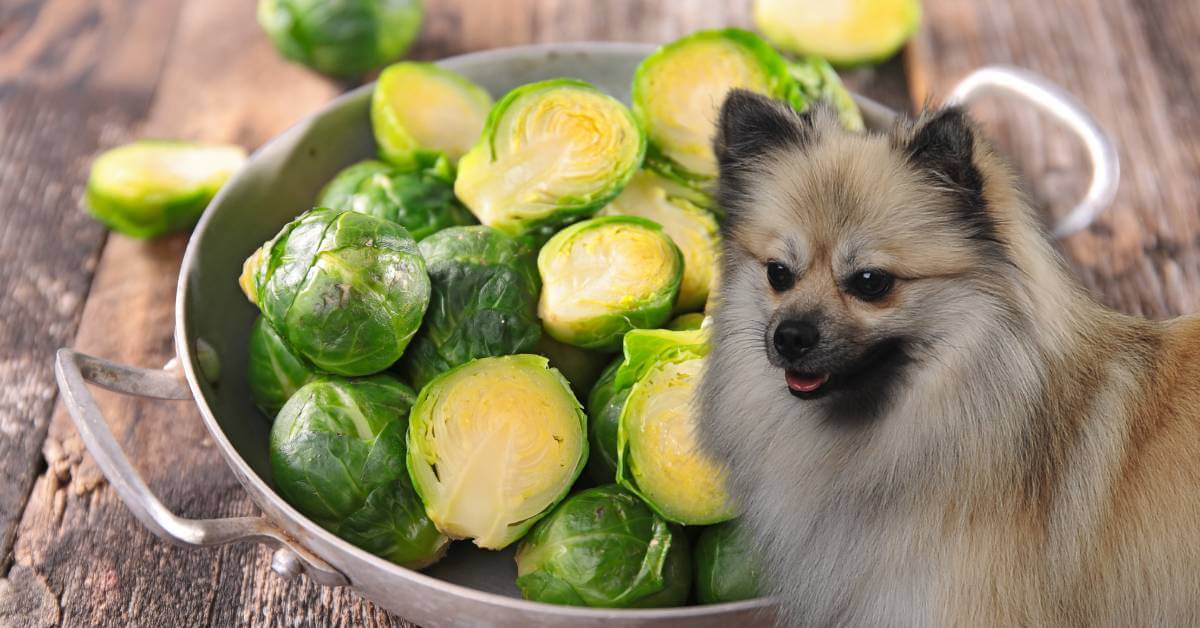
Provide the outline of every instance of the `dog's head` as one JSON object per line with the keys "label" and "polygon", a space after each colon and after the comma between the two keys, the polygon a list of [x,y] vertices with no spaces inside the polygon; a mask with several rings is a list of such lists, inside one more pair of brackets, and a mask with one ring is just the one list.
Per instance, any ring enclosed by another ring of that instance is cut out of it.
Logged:
{"label": "dog's head", "polygon": [[1004,285],[998,278],[1011,270],[1007,217],[987,200],[1010,181],[989,181],[989,162],[981,161],[985,145],[978,141],[973,124],[960,109],[938,110],[886,133],[853,133],[842,130],[832,112],[818,106],[801,115],[781,103],[744,91],[733,91],[722,107],[715,147],[720,168],[719,203],[726,212],[723,284],[719,292],[718,321],[723,334],[742,338],[739,347],[756,346],[777,376],[780,390],[848,417],[865,418],[887,402],[915,363],[955,349],[955,340],[978,330],[980,319],[993,321],[1004,316]]}

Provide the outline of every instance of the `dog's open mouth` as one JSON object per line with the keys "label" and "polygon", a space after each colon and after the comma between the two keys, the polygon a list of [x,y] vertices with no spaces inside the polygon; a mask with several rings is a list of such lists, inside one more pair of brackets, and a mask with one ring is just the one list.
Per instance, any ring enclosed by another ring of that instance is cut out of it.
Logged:
{"label": "dog's open mouth", "polygon": [[823,393],[823,388],[830,378],[830,373],[817,374],[803,373],[791,370],[787,370],[785,373],[786,382],[789,389],[792,394],[802,398],[813,398]]}
{"label": "dog's open mouth", "polygon": [[886,382],[908,362],[909,358],[900,339],[892,339],[878,344],[860,358],[845,368],[834,372],[808,372],[791,369],[785,370],[785,381],[790,393],[794,396],[806,400],[820,398],[836,390],[849,389],[860,389],[874,382]]}

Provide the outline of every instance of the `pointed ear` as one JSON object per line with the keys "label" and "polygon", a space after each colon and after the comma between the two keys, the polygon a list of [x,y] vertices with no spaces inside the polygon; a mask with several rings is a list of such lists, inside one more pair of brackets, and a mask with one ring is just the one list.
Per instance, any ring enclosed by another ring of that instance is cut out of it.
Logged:
{"label": "pointed ear", "polygon": [[720,110],[717,133],[714,142],[714,150],[722,176],[728,175],[728,170],[751,162],[772,150],[786,146],[803,147],[810,139],[813,129],[811,115],[799,114],[786,104],[756,93],[741,89],[734,89],[729,92]]}
{"label": "pointed ear", "polygon": [[915,166],[932,174],[940,181],[951,185],[970,200],[978,200],[982,198],[983,179],[974,162],[975,133],[973,124],[964,111],[957,107],[949,107],[938,111],[919,123],[907,145],[908,158]]}

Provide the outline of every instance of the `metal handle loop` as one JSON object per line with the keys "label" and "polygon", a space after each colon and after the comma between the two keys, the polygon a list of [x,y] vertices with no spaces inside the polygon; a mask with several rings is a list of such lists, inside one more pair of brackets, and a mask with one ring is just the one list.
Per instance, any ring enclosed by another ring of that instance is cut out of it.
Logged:
{"label": "metal handle loop", "polygon": [[1055,237],[1062,238],[1086,229],[1095,221],[1096,217],[1111,205],[1116,195],[1120,176],[1119,156],[1114,143],[1082,105],[1062,88],[1034,72],[1010,66],[995,65],[979,68],[961,80],[952,91],[946,105],[964,105],[987,93],[1002,93],[1016,96],[1058,120],[1074,132],[1086,148],[1092,167],[1091,181],[1083,198],[1053,229]]}
{"label": "metal handle loop", "polygon": [[281,575],[294,576],[302,568],[312,580],[323,585],[340,586],[348,584],[348,580],[336,569],[292,540],[263,516],[217,519],[186,519],[171,513],[151,491],[131,464],[113,435],[87,386],[88,382],[119,393],[157,399],[190,400],[192,396],[187,384],[175,371],[132,367],[93,357],[64,348],[58,351],[56,357],[56,375],[65,405],[86,447],[116,492],[139,521],[162,539],[183,546],[210,546],[242,541],[256,541],[278,548],[271,564]]}

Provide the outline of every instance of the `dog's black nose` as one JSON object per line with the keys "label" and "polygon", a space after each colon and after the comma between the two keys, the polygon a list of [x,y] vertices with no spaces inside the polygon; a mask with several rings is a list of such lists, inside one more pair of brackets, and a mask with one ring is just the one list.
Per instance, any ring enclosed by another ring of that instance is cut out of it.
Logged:
{"label": "dog's black nose", "polygon": [[780,356],[786,359],[797,359],[816,345],[819,339],[819,332],[813,324],[798,320],[786,320],[779,324],[774,333],[773,343]]}

